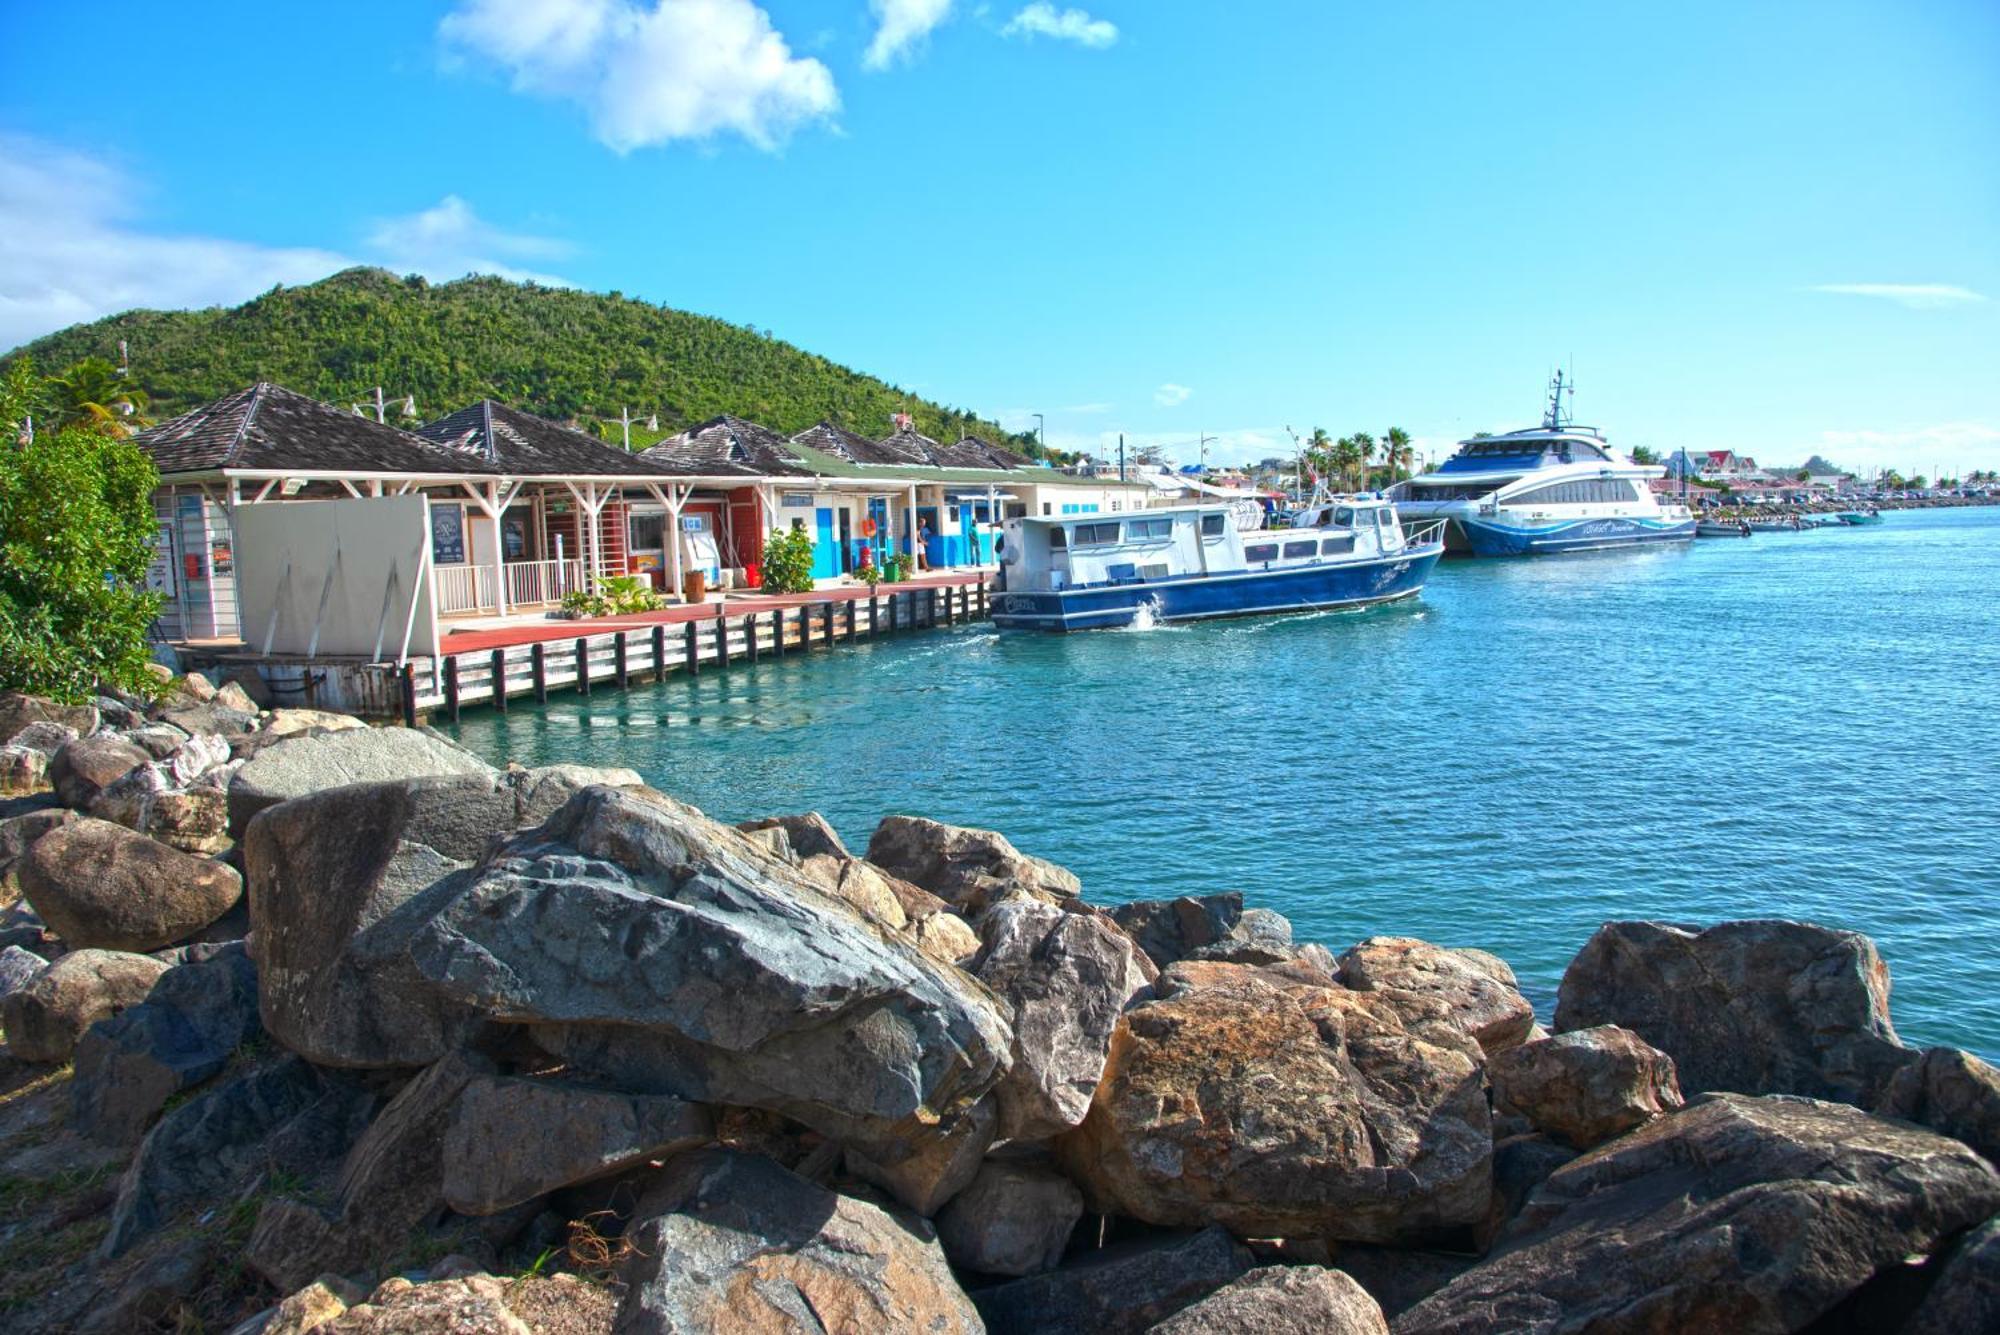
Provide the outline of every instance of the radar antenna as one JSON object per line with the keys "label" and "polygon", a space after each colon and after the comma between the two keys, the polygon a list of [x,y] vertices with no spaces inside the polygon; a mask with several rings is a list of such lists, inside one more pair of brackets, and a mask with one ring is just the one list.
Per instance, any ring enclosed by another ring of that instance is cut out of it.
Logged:
{"label": "radar antenna", "polygon": [[[1544,429],[1554,431],[1566,429],[1573,421],[1573,409],[1574,381],[1565,379],[1563,369],[1557,368],[1551,383],[1550,398],[1543,424]],[[1565,394],[1569,395],[1569,403],[1565,405]]]}

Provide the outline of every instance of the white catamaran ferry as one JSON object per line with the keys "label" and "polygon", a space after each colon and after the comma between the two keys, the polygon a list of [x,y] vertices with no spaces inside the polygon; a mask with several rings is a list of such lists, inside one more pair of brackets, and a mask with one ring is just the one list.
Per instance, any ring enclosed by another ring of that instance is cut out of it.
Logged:
{"label": "white catamaran ferry", "polygon": [[1160,622],[1363,606],[1417,595],[1443,550],[1437,526],[1407,535],[1394,504],[1379,496],[1321,500],[1299,514],[1290,528],[1260,529],[1261,512],[1255,505],[1190,505],[1115,515],[1009,519],[1002,537],[999,592],[992,603],[992,618],[999,627],[1062,631],[1127,626],[1147,615]]}
{"label": "white catamaran ferry", "polygon": [[1573,390],[1559,371],[1552,385],[1548,409],[1541,427],[1462,441],[1459,450],[1436,471],[1397,484],[1390,493],[1408,520],[1446,520],[1446,549],[1487,557],[1573,552],[1693,539],[1697,525],[1685,505],[1662,504],[1650,488],[1651,480],[1666,475],[1663,467],[1638,464],[1613,450],[1599,430],[1574,425],[1564,403]]}

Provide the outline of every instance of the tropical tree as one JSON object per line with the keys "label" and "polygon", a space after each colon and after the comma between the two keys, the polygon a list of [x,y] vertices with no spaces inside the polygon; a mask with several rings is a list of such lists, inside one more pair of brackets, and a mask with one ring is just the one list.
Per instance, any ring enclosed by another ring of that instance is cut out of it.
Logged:
{"label": "tropical tree", "polygon": [[1801,468],[1794,473],[1794,480],[1801,483],[1810,482],[1811,474],[1808,470]]}
{"label": "tropical tree", "polygon": [[1332,456],[1332,439],[1322,427],[1314,427],[1301,450],[1308,470],[1316,480],[1331,475],[1335,468]]}
{"label": "tropical tree", "polygon": [[1351,488],[1351,480],[1356,470],[1365,460],[1360,446],[1352,436],[1339,438],[1329,449],[1328,455],[1334,471],[1340,478],[1344,486]]}
{"label": "tropical tree", "polygon": [[159,596],[148,591],[144,580],[155,553],[157,526],[150,499],[159,477],[149,458],[108,423],[88,418],[63,424],[64,384],[39,377],[24,357],[0,380],[0,423],[6,424],[7,439],[0,441],[0,690],[18,690],[76,703],[88,700],[101,683],[139,691],[148,687],[149,627],[158,610]]}
{"label": "tropical tree", "polygon": [[1385,460],[1389,473],[1389,481],[1393,483],[1410,475],[1413,469],[1415,453],[1411,436],[1404,428],[1392,427],[1388,432],[1384,449]]}
{"label": "tropical tree", "polygon": [[1662,462],[1660,456],[1654,451],[1648,447],[1641,445],[1634,448],[1631,453],[1631,458],[1635,464],[1644,465],[1657,465]]}
{"label": "tropical tree", "polygon": [[1366,471],[1375,457],[1376,449],[1376,441],[1371,434],[1364,432],[1356,432],[1349,438],[1354,444],[1358,467],[1357,472],[1356,489],[1365,481]]}
{"label": "tropical tree", "polygon": [[58,425],[98,425],[121,437],[151,422],[143,416],[148,395],[127,382],[109,360],[101,357],[86,357],[52,380]]}

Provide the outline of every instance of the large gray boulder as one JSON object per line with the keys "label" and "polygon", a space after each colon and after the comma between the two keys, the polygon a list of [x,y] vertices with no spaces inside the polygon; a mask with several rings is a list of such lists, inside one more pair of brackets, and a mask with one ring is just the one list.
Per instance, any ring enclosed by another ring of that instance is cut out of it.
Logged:
{"label": "large gray boulder", "polygon": [[872,925],[744,834],[656,793],[597,787],[579,793],[543,826],[509,841],[431,913],[412,939],[409,958],[434,993],[492,1020],[535,1026],[535,1039],[584,1074],[627,1089],[776,1110],[885,1162],[911,1155],[951,1130],[1007,1071],[1010,1032],[998,1001],[974,980]]}
{"label": "large gray boulder", "polygon": [[1871,942],[1861,934],[1783,920],[1749,920],[1700,929],[1653,922],[1611,922],[1601,927],[1565,971],[1554,1019],[1558,1032],[1611,1024],[1630,1030],[1674,1059],[1683,1091],[1792,1094],[1872,1106],[1897,1071],[1916,1058],[1898,1042],[1889,1015],[1890,973]]}
{"label": "large gray boulder", "polygon": [[1130,935],[1156,966],[1162,969],[1228,937],[1244,912],[1242,891],[1231,891],[1203,896],[1131,902],[1113,907],[1110,911],[1117,924]]}
{"label": "large gray boulder", "polygon": [[1533,1007],[1520,993],[1511,968],[1497,957],[1480,950],[1443,948],[1412,938],[1376,937],[1364,940],[1339,957],[1339,982],[1352,990],[1376,993],[1407,1006],[1443,1006],[1445,1022],[1472,1036],[1488,1057],[1524,1041],[1534,1023]]}
{"label": "large gray boulder", "polygon": [[997,1086],[1001,1139],[1027,1141],[1046,1139],[1081,1123],[1095,1095],[1118,1018],[1134,1001],[1151,994],[1152,974],[1138,948],[1108,919],[1069,911],[1028,896],[997,903],[979,921],[983,945],[971,971],[1010,1006],[1013,1067]]}
{"label": "large gray boulder", "polygon": [[9,945],[0,949],[0,1001],[31,984],[48,966],[48,961],[17,945]]}
{"label": "large gray boulder", "polygon": [[1963,1335],[2000,1330],[2000,1216],[1977,1227],[1953,1244],[1943,1257],[1939,1272],[1926,1295],[1897,1335]]}
{"label": "large gray boulder", "polygon": [[458,1213],[477,1216],[499,1213],[563,1187],[600,1178],[710,1142],[715,1128],[707,1108],[665,1095],[647,1095],[587,1087],[556,1079],[480,1076],[469,1081],[459,1097],[443,1141],[443,1198]]}
{"label": "large gray boulder", "polygon": [[1491,1058],[1488,1070],[1496,1111],[1520,1113],[1534,1126],[1581,1150],[1594,1147],[1683,1104],[1672,1059],[1625,1030],[1612,1026],[1598,1026],[1512,1047]]}
{"label": "large gray boulder", "polygon": [[65,955],[0,1002],[0,1027],[4,1027],[11,1055],[19,1060],[58,1063],[69,1059],[77,1043],[92,1025],[142,1001],[169,966],[148,956],[86,948]]}
{"label": "large gray boulder", "polygon": [[626,1288],[616,1328],[627,1335],[705,1331],[921,1331],[941,1335],[982,1331],[979,1315],[957,1285],[937,1243],[920,1220],[818,1187],[764,1158],[722,1150],[701,1150],[676,1157],[642,1199],[626,1232],[634,1247],[621,1275]]}
{"label": "large gray boulder", "polygon": [[1959,1142],[1834,1103],[1725,1094],[1704,1097],[1554,1171],[1507,1230],[1490,1258],[1395,1319],[1398,1335],[1483,1331],[1662,1330],[1798,1331],[1805,1328],[1880,1272],[1894,1269],[2000,1209],[2000,1174]]}
{"label": "large gray boulder", "polygon": [[181,852],[114,823],[85,817],[59,826],[36,840],[17,863],[15,873],[25,896],[50,928],[72,947],[133,951],[160,950],[190,936],[222,917],[243,896],[242,876],[227,864]]}
{"label": "large gray boulder", "polygon": [[366,1089],[339,1074],[320,1071],[294,1056],[284,1056],[251,1068],[196,1095],[168,1112],[148,1133],[120,1181],[110,1226],[98,1254],[107,1259],[119,1256],[182,1213],[229,1205],[270,1174],[309,1180],[335,1165],[367,1124],[377,1101]]}
{"label": "large gray boulder", "polygon": [[372,1269],[407,1247],[415,1231],[443,1213],[444,1141],[460,1097],[470,1081],[494,1074],[493,1064],[473,1054],[453,1052],[405,1084],[360,1135],[342,1161],[326,1208],[290,1197],[270,1200],[261,1211],[244,1250],[244,1262],[283,1293],[298,1289],[320,1274]]}
{"label": "large gray boulder", "polygon": [[919,817],[894,815],[884,818],[871,838],[866,860],[952,903],[962,912],[976,915],[992,903],[1013,894],[1027,894],[1054,902],[1076,897],[1082,889],[1076,875],[1046,860],[1023,854],[998,832],[949,825]]}
{"label": "large gray boulder", "polygon": [[494,768],[472,753],[429,732],[393,727],[302,734],[260,749],[231,779],[228,796],[231,832],[240,835],[256,814],[281,802],[352,784],[390,782],[433,776],[494,776]]}
{"label": "large gray boulder", "polygon": [[480,1020],[475,1007],[450,1000],[423,982],[408,955],[412,936],[498,837],[544,818],[596,771],[490,772],[354,785],[298,798],[264,811],[251,823],[244,841],[264,1025],[285,1046],[323,1065],[356,1067],[425,1066],[451,1050]]}
{"label": "large gray boulder", "polygon": [[163,973],[142,1002],[92,1026],[76,1046],[71,1086],[71,1125],[84,1135],[107,1144],[126,1145],[136,1142],[170,1098],[217,1075],[243,1045],[259,1035],[255,969],[241,941],[224,945],[193,947],[190,960]]}
{"label": "large gray boulder", "polygon": [[58,750],[48,767],[48,780],[64,805],[79,810],[88,810],[104,791],[130,771],[149,762],[151,758],[145,751],[113,734],[81,737]]}
{"label": "large gray boulder", "polygon": [[1895,1074],[1875,1110],[1881,1115],[1906,1119],[1962,1141],[1996,1165],[2000,1165],[2000,1070],[1971,1054],[1958,1049],[1938,1047],[1924,1051],[1920,1059]]}
{"label": "large gray boulder", "polygon": [[46,752],[32,747],[0,743],[0,799],[14,798],[45,793],[52,787],[48,775],[51,759]]}
{"label": "large gray boulder", "polygon": [[1074,1228],[1083,1213],[1083,1198],[1076,1186],[1042,1160],[1011,1155],[986,1159],[971,1183],[936,1215],[935,1227],[947,1257],[962,1270],[1016,1278],[1052,1269],[1060,1262]]}
{"label": "large gray boulder", "polygon": [[1361,1285],[1343,1272],[1318,1266],[1280,1266],[1255,1269],[1150,1329],[1150,1335],[1388,1335],[1389,1327],[1380,1307]]}
{"label": "large gray boulder", "polygon": [[1161,974],[1158,998],[1121,1016],[1101,1085],[1083,1125],[1057,1140],[1059,1157],[1094,1209],[1165,1225],[1221,1224],[1246,1237],[1303,1237],[1410,1244],[1472,1226],[1488,1212],[1491,1187],[1490,1114],[1475,1043],[1459,1035],[1449,1047],[1412,1032],[1384,998],[1328,985],[1314,970],[1298,968],[1298,976],[1242,965],[1183,962]]}
{"label": "large gray boulder", "polygon": [[1138,1335],[1245,1274],[1251,1267],[1248,1252],[1221,1228],[1211,1228],[1190,1234],[1115,1245],[1069,1266],[976,1291],[974,1299],[991,1335]]}
{"label": "large gray boulder", "polygon": [[0,693],[0,743],[8,741],[25,728],[35,723],[52,723],[70,730],[77,735],[88,735],[97,729],[99,721],[98,710],[91,705],[65,705],[45,697],[10,691]]}

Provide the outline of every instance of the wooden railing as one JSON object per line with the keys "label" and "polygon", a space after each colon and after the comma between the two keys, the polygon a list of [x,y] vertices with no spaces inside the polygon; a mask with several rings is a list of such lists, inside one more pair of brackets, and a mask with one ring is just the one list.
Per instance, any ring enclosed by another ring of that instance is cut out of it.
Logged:
{"label": "wooden railing", "polygon": [[559,603],[566,593],[585,586],[585,569],[583,560],[568,559],[512,562],[505,565],[509,606],[537,606]]}

